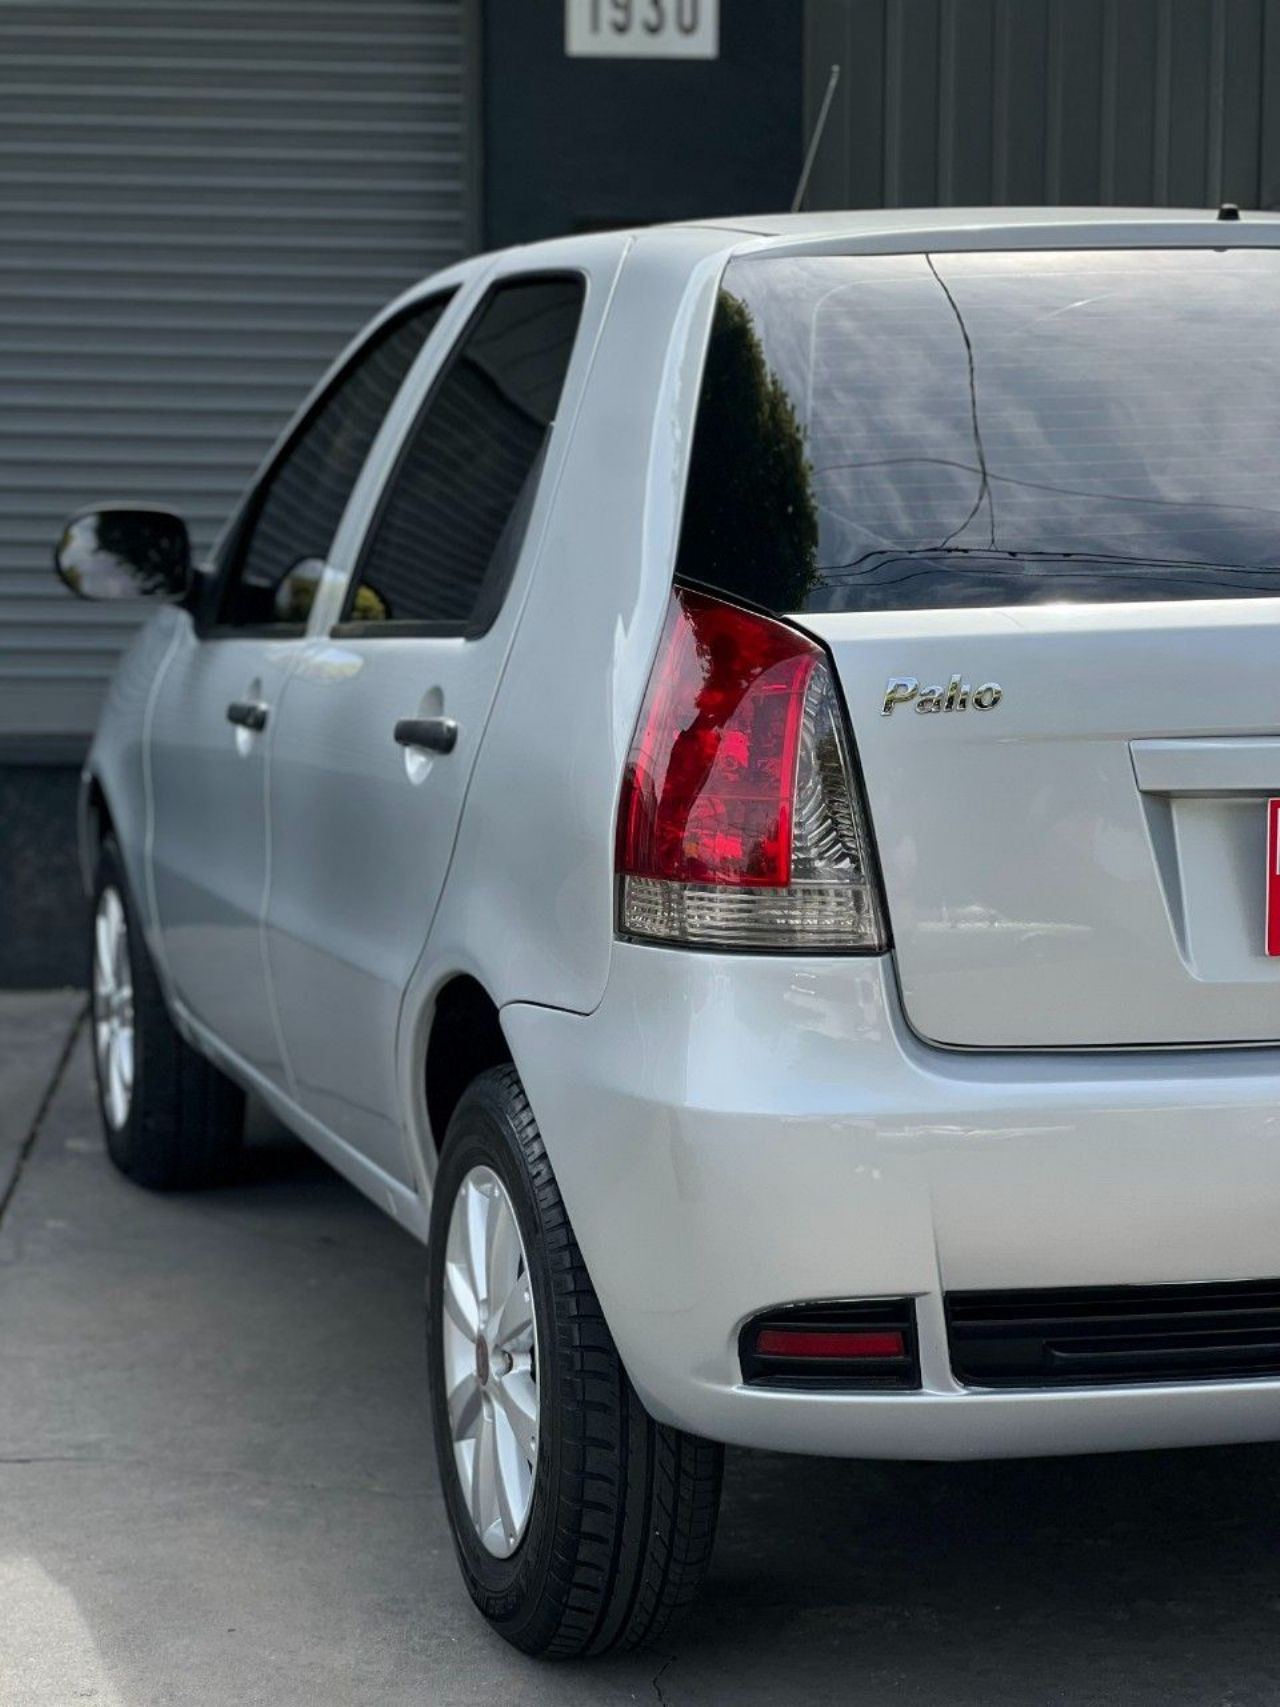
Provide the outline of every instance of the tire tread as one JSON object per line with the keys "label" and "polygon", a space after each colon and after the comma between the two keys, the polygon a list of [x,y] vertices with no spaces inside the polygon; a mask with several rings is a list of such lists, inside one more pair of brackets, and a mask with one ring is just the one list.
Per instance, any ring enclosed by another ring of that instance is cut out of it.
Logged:
{"label": "tire tread", "polygon": [[133,986],[136,1061],[134,1103],[125,1129],[113,1133],[105,1121],[108,1151],[119,1170],[136,1183],[152,1190],[193,1190],[220,1183],[229,1177],[239,1152],[244,1119],[244,1093],[179,1034],[170,1015],[161,984],[142,934],[117,844],[109,837],[102,846],[94,895],[109,883],[117,889],[125,908]]}
{"label": "tire tread", "polygon": [[[556,1309],[560,1402],[557,1408],[566,1491],[555,1503],[556,1526],[540,1605],[517,1623],[494,1622],[523,1651],[559,1658],[638,1648],[658,1638],[696,1596],[710,1563],[720,1496],[723,1449],[650,1418],[626,1375],[578,1246],[532,1110],[514,1066],[489,1069],[468,1090],[454,1120],[466,1119],[477,1102],[506,1125],[519,1150],[536,1205]],[[487,1612],[484,1597],[472,1583],[472,1594]]]}

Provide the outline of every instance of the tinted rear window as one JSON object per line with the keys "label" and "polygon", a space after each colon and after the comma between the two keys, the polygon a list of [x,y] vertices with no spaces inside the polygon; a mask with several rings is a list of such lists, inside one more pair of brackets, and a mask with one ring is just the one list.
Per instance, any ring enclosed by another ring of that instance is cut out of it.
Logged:
{"label": "tinted rear window", "polygon": [[832,611],[1280,595],[1280,257],[1268,250],[998,253],[743,259],[727,269],[711,334],[688,482],[678,573],[783,612]]}

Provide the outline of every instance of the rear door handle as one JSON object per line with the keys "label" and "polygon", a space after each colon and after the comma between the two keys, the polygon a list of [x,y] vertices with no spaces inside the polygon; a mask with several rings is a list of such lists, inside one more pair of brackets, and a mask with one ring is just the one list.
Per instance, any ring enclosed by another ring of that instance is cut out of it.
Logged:
{"label": "rear door handle", "polygon": [[402,746],[426,749],[441,753],[450,753],[456,744],[458,725],[454,719],[443,717],[433,717],[421,719],[401,719],[394,726],[394,740]]}
{"label": "rear door handle", "polygon": [[233,701],[228,706],[226,712],[227,720],[234,725],[256,732],[261,732],[267,725],[269,710],[268,706],[260,702],[250,701]]}

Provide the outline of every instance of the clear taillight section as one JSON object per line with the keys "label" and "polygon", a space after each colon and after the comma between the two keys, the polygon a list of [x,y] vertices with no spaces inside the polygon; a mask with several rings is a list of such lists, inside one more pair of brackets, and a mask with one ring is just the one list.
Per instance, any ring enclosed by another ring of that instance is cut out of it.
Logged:
{"label": "clear taillight section", "polygon": [[879,950],[885,942],[866,827],[842,716],[826,656],[814,642],[784,624],[683,589],[675,590],[625,772],[618,827],[619,925],[624,934],[660,941],[732,948]]}

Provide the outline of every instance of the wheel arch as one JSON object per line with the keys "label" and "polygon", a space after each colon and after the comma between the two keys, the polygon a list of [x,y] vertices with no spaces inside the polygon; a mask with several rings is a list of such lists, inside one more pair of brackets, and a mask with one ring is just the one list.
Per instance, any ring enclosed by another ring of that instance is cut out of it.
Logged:
{"label": "wheel arch", "polygon": [[86,770],[82,779],[79,800],[78,829],[78,846],[80,873],[83,890],[87,897],[92,894],[95,873],[101,848],[108,835],[115,834],[115,818],[101,778],[94,771]]}
{"label": "wheel arch", "polygon": [[448,978],[436,992],[423,1059],[423,1072],[427,1133],[433,1156],[439,1156],[452,1114],[465,1091],[479,1074],[496,1065],[514,1064],[514,1057],[502,1026],[499,1008],[483,984],[470,973],[457,973]]}

